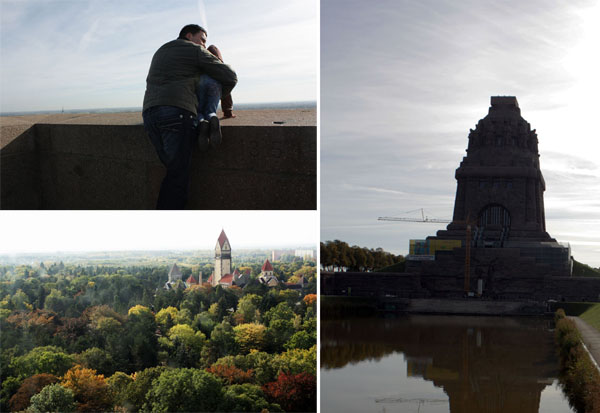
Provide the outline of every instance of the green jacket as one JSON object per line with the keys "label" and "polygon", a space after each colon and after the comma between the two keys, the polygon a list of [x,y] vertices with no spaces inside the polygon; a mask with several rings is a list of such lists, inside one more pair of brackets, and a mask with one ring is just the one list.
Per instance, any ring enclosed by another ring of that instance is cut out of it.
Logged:
{"label": "green jacket", "polygon": [[143,110],[156,106],[175,106],[197,114],[197,97],[195,91],[197,81],[201,74],[206,74],[221,83],[223,95],[230,93],[237,82],[237,75],[229,66],[223,63],[205,48],[187,40],[176,39],[167,43],[158,49],[152,59],[147,79],[147,84],[144,99]]}

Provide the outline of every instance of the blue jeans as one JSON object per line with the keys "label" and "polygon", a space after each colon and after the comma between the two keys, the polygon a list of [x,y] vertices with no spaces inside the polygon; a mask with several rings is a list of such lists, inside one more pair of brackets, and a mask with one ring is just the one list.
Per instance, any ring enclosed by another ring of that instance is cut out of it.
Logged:
{"label": "blue jeans", "polygon": [[198,100],[198,121],[207,120],[212,116],[216,116],[217,109],[221,98],[222,87],[220,83],[207,75],[201,75],[196,85],[196,93]]}
{"label": "blue jeans", "polygon": [[157,203],[157,209],[183,209],[188,199],[191,157],[197,122],[193,113],[180,108],[169,106],[154,106],[143,112],[144,125],[161,161],[167,169],[166,175],[162,182]]}

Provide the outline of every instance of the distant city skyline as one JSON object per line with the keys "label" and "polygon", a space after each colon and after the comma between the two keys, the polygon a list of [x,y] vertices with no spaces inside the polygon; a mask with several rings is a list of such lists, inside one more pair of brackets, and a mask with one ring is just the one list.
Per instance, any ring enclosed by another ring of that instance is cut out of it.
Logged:
{"label": "distant city skyline", "polygon": [[209,250],[214,248],[220,233],[224,230],[234,249],[280,249],[306,247],[318,248],[318,213],[314,211],[204,211],[200,213],[193,211],[171,211],[158,213],[150,211],[111,211],[90,213],[86,211],[3,211],[0,215],[0,226],[4,235],[0,240],[0,255],[31,253],[76,252],[158,251],[165,250]]}
{"label": "distant city skyline", "polygon": [[374,5],[356,0],[328,0],[321,2],[321,76],[320,125],[321,237],[322,241],[338,239],[369,248],[381,247],[393,253],[407,254],[410,239],[423,239],[447,225],[376,221],[379,216],[419,216],[422,207],[430,217],[451,219],[456,189],[454,174],[465,154],[469,131],[487,114],[491,96],[516,96],[524,118],[538,134],[541,170],[546,182],[544,198],[547,232],[558,241],[570,243],[574,259],[595,267],[600,267],[600,139],[597,129],[597,98],[600,94],[600,49],[597,45],[600,34],[600,3],[590,0],[571,2],[519,1],[441,0],[401,1],[383,0]]}
{"label": "distant city skyline", "polygon": [[198,0],[125,2],[114,0],[3,0],[0,4],[0,62],[1,84],[0,112],[18,112],[56,110],[141,107],[145,88],[145,81],[152,56],[161,45],[176,38],[183,25],[194,23],[202,25],[208,32],[208,44],[217,44],[226,62],[237,71],[239,82],[233,93],[234,103],[251,103],[309,101],[317,101],[318,41],[317,0],[292,0],[279,3],[268,0],[219,2]]}

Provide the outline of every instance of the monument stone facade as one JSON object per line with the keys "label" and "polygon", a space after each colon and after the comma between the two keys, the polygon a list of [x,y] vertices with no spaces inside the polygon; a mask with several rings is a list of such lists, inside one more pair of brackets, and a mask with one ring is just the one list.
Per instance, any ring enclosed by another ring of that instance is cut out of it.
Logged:
{"label": "monument stone facade", "polygon": [[[407,259],[407,271],[421,274],[423,287],[436,290],[433,284],[440,286],[440,281],[434,277],[456,277],[456,282],[446,279],[442,283],[450,290],[476,291],[481,295],[487,294],[496,298],[524,298],[544,284],[543,278],[549,276],[571,276],[572,260],[569,246],[560,244],[546,232],[544,205],[545,182],[540,167],[537,133],[521,115],[516,96],[492,96],[488,114],[469,132],[467,153],[456,172],[457,186],[453,218],[445,230],[441,230],[426,239],[428,244],[458,242],[461,247],[437,251],[427,260]],[[464,286],[460,285],[463,278]]]}

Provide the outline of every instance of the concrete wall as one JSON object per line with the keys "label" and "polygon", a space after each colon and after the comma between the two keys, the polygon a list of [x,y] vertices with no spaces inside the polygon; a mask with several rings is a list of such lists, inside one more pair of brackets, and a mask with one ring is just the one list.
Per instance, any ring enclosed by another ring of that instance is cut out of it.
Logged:
{"label": "concrete wall", "polygon": [[[37,124],[19,131],[19,136],[3,147],[0,160],[1,209],[153,209],[165,170],[159,161],[142,125],[97,125]],[[223,126],[223,144],[217,149],[202,153],[196,150],[193,155],[189,209],[316,209],[316,126]]]}

